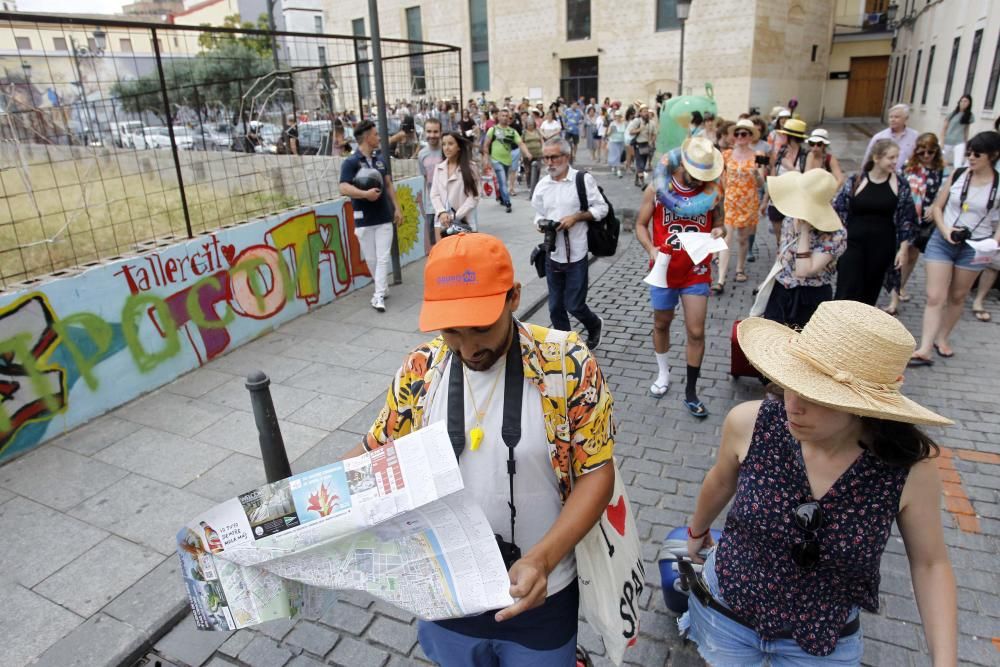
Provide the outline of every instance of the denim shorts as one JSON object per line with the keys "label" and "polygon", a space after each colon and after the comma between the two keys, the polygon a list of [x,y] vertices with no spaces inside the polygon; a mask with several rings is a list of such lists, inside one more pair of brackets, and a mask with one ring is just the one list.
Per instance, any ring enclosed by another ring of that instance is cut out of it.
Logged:
{"label": "denim shorts", "polygon": [[935,229],[927,243],[924,253],[925,261],[952,264],[958,268],[977,272],[983,270],[984,265],[971,264],[976,251],[966,243],[956,244],[951,244],[942,237],[939,230]]}
{"label": "denim shorts", "polygon": [[681,288],[663,288],[654,286],[650,286],[650,302],[654,310],[674,310],[677,306],[682,295],[691,295],[708,297],[710,294],[710,283],[699,283],[689,286]]}
{"label": "denim shorts", "polygon": [[[834,652],[826,656],[814,656],[803,651],[793,639],[782,639],[765,641],[753,630],[709,608],[703,607],[692,594],[689,599],[689,610],[677,621],[680,632],[696,643],[702,658],[712,667],[744,667],[767,664],[773,667],[800,667],[814,665],[831,665],[860,666],[863,653],[863,632],[861,628],[853,634],[839,639]],[[715,549],[707,558],[703,571],[704,578],[715,599],[724,603],[720,595],[715,570]],[[855,608],[848,619],[852,619],[859,613]]]}

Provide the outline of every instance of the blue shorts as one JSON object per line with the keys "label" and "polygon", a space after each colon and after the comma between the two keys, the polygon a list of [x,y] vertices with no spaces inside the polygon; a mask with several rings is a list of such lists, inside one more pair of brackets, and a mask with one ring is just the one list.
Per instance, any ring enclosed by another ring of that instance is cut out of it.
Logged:
{"label": "blue shorts", "polygon": [[987,265],[973,265],[972,261],[975,255],[975,250],[966,243],[956,244],[951,244],[942,237],[938,229],[934,229],[928,241],[924,253],[924,261],[951,264],[957,268],[979,272]]}
{"label": "blue shorts", "polygon": [[673,310],[677,307],[681,296],[686,295],[703,296],[708,297],[710,294],[710,284],[706,282],[693,285],[681,288],[663,288],[654,286],[650,286],[650,302],[654,310]]}
{"label": "blue shorts", "polygon": [[576,634],[562,646],[547,650],[530,649],[512,640],[479,638],[462,634],[442,627],[436,623],[420,620],[418,624],[418,640],[426,656],[442,667],[465,667],[471,665],[489,665],[497,667],[573,667],[575,663],[577,640]]}
{"label": "blue shorts", "polygon": [[[730,667],[768,664],[774,667],[800,667],[814,665],[839,665],[856,667],[861,664],[863,652],[863,632],[860,627],[854,634],[838,639],[834,652],[827,656],[815,656],[803,651],[793,639],[782,639],[765,641],[753,630],[733,620],[714,610],[703,607],[693,595],[689,597],[689,610],[677,621],[680,632],[696,643],[703,659],[714,667]],[[720,595],[715,570],[715,549],[707,558],[703,571],[705,581],[716,600],[724,603]],[[855,608],[848,619],[853,620],[859,612]]]}

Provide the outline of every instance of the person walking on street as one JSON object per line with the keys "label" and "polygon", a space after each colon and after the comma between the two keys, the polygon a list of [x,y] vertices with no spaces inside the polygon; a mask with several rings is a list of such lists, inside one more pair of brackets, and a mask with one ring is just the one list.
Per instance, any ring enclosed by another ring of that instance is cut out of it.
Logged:
{"label": "person walking on street", "polygon": [[529,199],[533,196],[534,190],[540,178],[542,162],[544,141],[540,131],[537,126],[537,115],[534,109],[527,117],[525,123],[525,130],[522,138],[530,156],[530,161],[527,165],[527,187],[529,191]]}
{"label": "person walking on street", "polygon": [[624,153],[626,142],[626,133],[627,125],[624,120],[625,113],[620,108],[614,111],[614,119],[609,125],[607,130],[608,162],[612,176],[617,175],[618,178],[623,178],[623,171]]}
{"label": "person walking on street", "polygon": [[890,293],[900,285],[900,272],[913,237],[916,215],[908,180],[895,172],[899,148],[892,140],[879,140],[873,147],[869,161],[864,165],[862,173],[848,178],[833,204],[847,229],[847,249],[839,261],[835,299],[859,301],[875,307],[883,284]]}
{"label": "person walking on street", "polygon": [[575,162],[576,154],[584,124],[584,115],[578,102],[574,101],[566,111],[564,115],[565,121],[565,138],[569,142],[572,149],[571,158],[571,164]]}
{"label": "person walking on street", "polygon": [[366,120],[360,122],[355,129],[355,138],[359,147],[351,156],[344,159],[341,166],[339,189],[341,194],[351,198],[354,215],[355,234],[359,242],[364,261],[373,277],[374,290],[370,305],[378,312],[385,312],[385,297],[387,292],[390,255],[393,237],[393,221],[397,226],[403,223],[402,213],[388,169],[388,159],[379,152],[379,134],[373,122]]}
{"label": "person walking on street", "polygon": [[583,173],[588,209],[582,210],[576,182],[578,171],[570,166],[571,146],[567,140],[553,139],[543,145],[543,158],[547,173],[538,184],[532,197],[536,226],[543,232],[545,224],[557,223],[554,248],[550,248],[546,260],[546,279],[548,287],[548,303],[552,328],[571,332],[569,317],[571,313],[588,331],[587,344],[590,349],[596,349],[600,343],[603,331],[603,319],[595,314],[586,303],[589,286],[587,222],[604,219],[608,212],[608,206],[592,174]]}
{"label": "person walking on street", "polygon": [[[731,248],[735,246],[737,257],[735,282],[742,283],[747,281],[746,264],[750,234],[757,225],[760,205],[759,192],[764,182],[765,174],[761,161],[766,160],[766,154],[753,151],[752,145],[757,139],[757,127],[748,119],[742,119],[733,125],[728,135],[734,147],[723,152],[724,169],[722,179],[725,195],[724,199],[726,236]],[[724,292],[731,250],[724,250],[719,253],[719,275],[712,287],[712,292],[718,294]]]}
{"label": "person walking on street", "polygon": [[862,164],[867,163],[871,156],[872,151],[876,142],[883,139],[890,139],[899,146],[899,155],[895,171],[902,171],[913,153],[918,135],[917,131],[907,127],[909,115],[909,107],[904,104],[898,104],[889,109],[889,127],[873,135],[868,145]]}
{"label": "person walking on street", "polygon": [[646,187],[648,164],[652,158],[656,137],[656,128],[652,120],[648,106],[642,105],[639,109],[639,116],[629,124],[627,134],[634,143],[636,168],[635,185],[641,188]]}
{"label": "person walking on street", "polygon": [[523,142],[521,137],[514,129],[509,126],[510,112],[503,108],[498,115],[498,123],[487,131],[483,151],[483,158],[489,161],[496,176],[496,180],[501,203],[509,214],[512,210],[508,186],[512,161],[512,154],[515,148],[520,148],[522,156],[526,157],[530,154]]}
{"label": "person walking on street", "polygon": [[965,150],[971,125],[975,122],[975,118],[971,111],[972,99],[969,94],[964,94],[960,98],[956,107],[946,119],[941,133],[944,155],[947,165],[954,169],[965,166]]}
{"label": "person walking on street", "polygon": [[544,119],[540,126],[540,131],[542,135],[543,141],[561,137],[562,131],[562,125],[556,117],[555,107],[553,105],[545,114]]}
{"label": "person walking on street", "polygon": [[472,156],[474,152],[472,141],[463,137],[459,132],[452,131],[445,134],[441,140],[441,144],[444,160],[436,165],[432,179],[431,200],[435,217],[435,232],[439,239],[455,227],[463,228],[468,231],[478,231],[477,211],[480,186],[479,172]]}
{"label": "person walking on street", "polygon": [[904,174],[909,184],[915,207],[916,223],[913,242],[907,248],[907,253],[900,271],[900,283],[898,288],[892,292],[891,301],[885,311],[892,315],[897,315],[901,303],[910,301],[910,296],[903,291],[921,253],[924,252],[934,228],[934,223],[931,209],[939,191],[943,180],[944,165],[941,148],[935,133],[924,133],[918,137],[916,148],[904,170]]}
{"label": "person walking on street", "polygon": [[[650,268],[664,273],[652,276],[666,287],[650,286],[650,299],[653,312],[653,343],[658,371],[649,391],[656,399],[667,394],[670,380],[668,353],[670,346],[670,328],[678,303],[683,305],[687,338],[686,349],[687,377],[683,401],[692,416],[706,418],[710,412],[697,395],[697,385],[705,350],[705,324],[711,279],[711,256],[696,264],[679,242],[677,235],[682,232],[710,233],[713,238],[725,237],[723,192],[717,180],[724,169],[722,154],[704,137],[691,137],[680,147],[664,155],[656,169],[653,186],[646,188],[636,220],[635,230],[636,238],[649,254]],[[662,253],[668,260],[665,268],[658,268],[657,260]]]}
{"label": "person walking on street", "polygon": [[842,186],[846,178],[840,166],[839,160],[829,150],[830,142],[828,130],[817,128],[812,131],[806,141],[807,150],[804,169],[806,171],[813,169],[823,169],[833,174],[837,181],[838,187]]}
{"label": "person walking on street", "polygon": [[[399,442],[404,435],[446,421],[469,500],[481,508],[494,532],[507,566],[513,605],[474,616],[417,623],[417,637],[425,655],[436,664],[449,667],[489,664],[501,667],[542,667],[574,664],[580,599],[574,549],[606,510],[614,489],[613,400],[597,360],[577,336],[518,321],[514,315],[520,304],[521,291],[508,250],[499,239],[482,233],[455,235],[442,240],[430,252],[424,270],[424,297],[419,320],[420,330],[440,334],[407,355],[389,388],[384,406],[361,442],[346,458]],[[509,443],[509,432],[519,433],[519,439]],[[457,276],[475,276],[475,280],[453,280]]]}
{"label": "person walking on street", "polygon": [[977,251],[965,242],[991,239],[1000,243],[1000,203],[997,199],[1000,188],[1000,176],[995,169],[1000,153],[1000,134],[993,132],[981,132],[968,141],[967,152],[968,168],[957,170],[948,177],[931,209],[936,227],[929,240],[925,252],[927,302],[924,311],[921,340],[911,359],[911,366],[928,366],[933,364],[933,351],[945,359],[955,355],[949,338],[962,315],[966,298],[976,279],[993,258],[983,254],[977,263]]}
{"label": "person walking on street", "polygon": [[[880,563],[896,523],[905,551],[931,663],[940,667],[958,665],[958,622],[956,582],[943,534],[940,504],[942,485],[937,466],[938,445],[917,425],[947,426],[953,422],[906,398],[900,391],[908,354],[915,340],[899,321],[870,306],[848,300],[823,303],[801,333],[760,318],[749,318],[738,325],[738,341],[751,365],[771,380],[778,398],[739,404],[726,415],[716,462],[705,476],[687,530],[689,559],[704,564],[701,572],[685,578],[691,591],[687,613],[677,622],[682,635],[696,643],[702,657],[711,665],[861,665],[864,646],[860,611],[879,612]],[[718,546],[708,530],[731,501]]]}
{"label": "person walking on street", "polygon": [[425,238],[428,242],[428,248],[434,244],[437,239],[435,219],[436,215],[435,209],[431,196],[432,183],[434,179],[436,166],[444,159],[441,146],[442,129],[440,120],[430,117],[425,120],[424,129],[425,144],[417,154],[417,161],[418,171],[424,182],[422,201],[422,206],[425,219]]}
{"label": "person walking on street", "polygon": [[[771,156],[768,173],[774,176],[779,176],[790,171],[805,172],[806,153],[802,146],[802,142],[806,139],[807,126],[804,121],[793,118],[788,118],[782,121],[782,116],[778,115],[781,128],[775,131],[779,140],[775,142],[776,147]],[[769,202],[766,208],[767,214],[772,226],[772,230],[779,245],[785,216],[770,201],[770,195],[765,195],[765,202]]]}

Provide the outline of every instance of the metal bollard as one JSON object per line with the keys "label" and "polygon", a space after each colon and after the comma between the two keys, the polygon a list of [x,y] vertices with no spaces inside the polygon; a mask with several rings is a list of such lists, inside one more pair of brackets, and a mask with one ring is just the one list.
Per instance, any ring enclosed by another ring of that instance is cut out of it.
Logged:
{"label": "metal bollard", "polygon": [[256,425],[258,431],[260,446],[267,482],[272,483],[291,476],[291,470],[269,388],[270,380],[263,371],[255,371],[248,376],[245,385],[249,392]]}

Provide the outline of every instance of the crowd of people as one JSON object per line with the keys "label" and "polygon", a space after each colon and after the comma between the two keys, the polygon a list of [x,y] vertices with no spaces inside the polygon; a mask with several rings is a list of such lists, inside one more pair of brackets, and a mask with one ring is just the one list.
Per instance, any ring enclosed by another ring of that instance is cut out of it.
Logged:
{"label": "crowd of people", "polygon": [[[933,665],[957,665],[957,597],[939,512],[938,446],[919,426],[952,422],[904,397],[899,388],[907,366],[930,365],[955,353],[949,341],[976,278],[981,286],[973,306],[977,319],[989,320],[983,301],[998,269],[1000,132],[968,133],[970,101],[966,95],[944,125],[944,137],[907,128],[907,108],[892,108],[888,128],[872,137],[859,172],[844,174],[825,129],[811,129],[789,109],[775,108],[767,119],[745,113],[733,121],[693,113],[687,141],[653,161],[658,114],[639,101],[624,109],[609,100],[535,106],[525,102],[418,109],[421,141],[414,153],[424,177],[425,231],[434,241],[425,269],[420,329],[440,335],[408,355],[388,392],[385,406],[354,454],[378,448],[434,421],[445,420],[468,490],[488,516],[509,571],[514,606],[474,617],[419,624],[419,640],[427,656],[442,665],[573,665],[580,593],[574,573],[574,548],[608,508],[615,481],[613,401],[594,349],[601,343],[605,320],[587,305],[588,227],[611,210],[593,175],[574,166],[582,139],[593,162],[607,161],[613,178],[633,170],[642,194],[634,234],[647,253],[656,373],[648,392],[658,399],[670,392],[670,328],[678,306],[684,309],[686,377],[681,401],[694,418],[710,414],[698,393],[710,296],[724,292],[731,254],[736,253],[735,282],[747,283],[758,228],[773,231],[776,262],[758,289],[752,315],[735,329],[736,343],[766,385],[765,399],[732,407],[725,418],[717,461],[705,478],[687,530],[689,559],[703,568],[687,580],[692,596],[679,626],[710,664],[859,664],[862,654],[861,610],[878,611],[879,562],[895,521],[907,549],[916,599]],[[383,312],[394,195],[373,123],[365,119],[353,129],[358,148],[343,164],[340,191],[354,200],[358,239],[376,278],[372,306]],[[500,205],[509,213],[519,185],[529,192],[532,222],[545,237],[537,267],[548,283],[550,328],[519,322],[520,288],[504,243],[479,229],[475,211],[493,181]],[[927,297],[919,344],[896,317],[920,254],[924,255]],[[685,233],[729,244],[714,254],[690,251]],[[515,500],[530,506],[514,539]],[[717,546],[709,529],[731,502]],[[570,314],[584,326],[586,337],[574,334]],[[876,308],[884,288],[889,303]]]}

